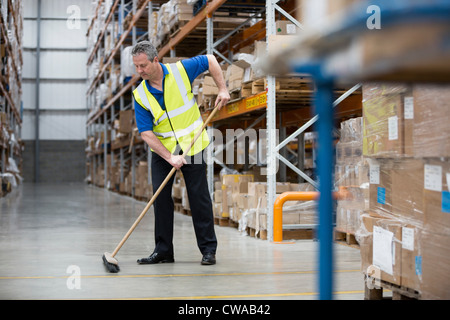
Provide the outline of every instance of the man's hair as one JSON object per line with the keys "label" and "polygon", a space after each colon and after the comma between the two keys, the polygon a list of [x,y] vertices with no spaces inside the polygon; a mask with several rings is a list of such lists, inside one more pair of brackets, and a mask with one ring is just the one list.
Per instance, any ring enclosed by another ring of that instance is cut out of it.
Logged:
{"label": "man's hair", "polygon": [[149,61],[153,61],[156,56],[157,58],[158,54],[158,53],[156,49],[152,43],[148,41],[141,41],[134,46],[131,52],[132,56],[137,56],[143,53],[146,54]]}

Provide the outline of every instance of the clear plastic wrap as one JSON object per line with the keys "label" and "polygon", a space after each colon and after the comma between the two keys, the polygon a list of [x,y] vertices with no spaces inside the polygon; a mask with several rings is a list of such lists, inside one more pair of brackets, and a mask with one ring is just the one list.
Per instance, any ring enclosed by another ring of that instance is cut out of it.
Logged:
{"label": "clear plastic wrap", "polygon": [[404,144],[405,136],[404,131],[405,127],[404,116],[404,105],[405,97],[411,97],[411,87],[402,84],[396,85],[388,85],[375,83],[373,84],[365,84],[363,87],[363,112],[364,124],[363,155],[371,157],[397,157],[405,155]]}
{"label": "clear plastic wrap", "polygon": [[412,133],[412,141],[413,155],[416,157],[450,157],[450,86],[446,85],[422,85],[414,85],[413,90],[413,100],[409,101],[413,109],[413,115],[408,115],[414,123]]}
{"label": "clear plastic wrap", "polygon": [[409,85],[403,84],[384,84],[374,83],[363,85],[363,105],[364,133],[363,154],[369,157],[384,158],[405,157],[450,157],[450,85],[422,84]]}
{"label": "clear plastic wrap", "polygon": [[[357,130],[355,130],[355,120],[343,122],[341,126],[341,138],[336,147],[336,164],[335,177],[336,187],[346,187],[352,199],[338,201],[336,213],[336,231],[355,232],[355,237],[360,247],[362,272],[380,281],[410,293],[422,299],[450,299],[450,151],[450,128],[449,124],[450,110],[450,87],[437,85],[365,84],[363,88],[363,110],[362,163],[366,169],[366,184],[358,180],[354,164],[359,158],[355,154]],[[354,195],[356,187],[367,186],[362,196],[367,202],[364,210],[354,211],[360,208],[354,200],[359,198]],[[355,225],[355,216],[360,219]]]}
{"label": "clear plastic wrap", "polygon": [[193,15],[193,10],[192,6],[188,4],[186,0],[171,0],[163,4],[162,4],[158,12],[158,15],[156,31],[156,43],[163,44],[172,31],[178,26],[183,23],[192,19]]}
{"label": "clear plastic wrap", "polygon": [[336,214],[336,230],[340,232],[354,234],[359,227],[360,216],[368,209],[369,171],[368,161],[362,156],[363,136],[363,119],[360,117],[347,120],[341,123],[340,139],[336,146],[335,185],[336,190],[342,187],[345,188],[349,198],[337,201]]}
{"label": "clear plastic wrap", "polygon": [[132,58],[131,52],[133,48],[132,46],[129,46],[124,48],[121,52],[121,74],[122,80],[127,77],[132,77],[135,72],[135,67]]}
{"label": "clear plastic wrap", "polygon": [[402,159],[380,159],[371,162],[370,173],[370,198],[368,214],[361,215],[360,228],[356,231],[356,238],[360,246],[363,272],[416,293],[422,299],[450,299],[450,191],[449,187],[450,177],[450,160],[446,158],[404,158]]}

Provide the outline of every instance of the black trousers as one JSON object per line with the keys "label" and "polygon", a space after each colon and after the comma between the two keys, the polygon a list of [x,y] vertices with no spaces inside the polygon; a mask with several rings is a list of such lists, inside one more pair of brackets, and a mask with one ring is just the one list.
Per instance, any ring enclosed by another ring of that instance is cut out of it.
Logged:
{"label": "black trousers", "polygon": [[[214,227],[214,220],[212,208],[212,201],[209,192],[206,176],[206,164],[203,158],[203,151],[192,157],[186,156],[187,164],[181,167],[186,186],[198,248],[202,254],[211,253],[216,254],[217,242]],[[155,253],[174,255],[173,241],[174,225],[174,204],[172,196],[172,188],[175,175],[174,174],[154,202],[155,222]],[[173,167],[156,153],[152,151],[152,158],[151,165],[153,190],[156,191],[172,169]]]}

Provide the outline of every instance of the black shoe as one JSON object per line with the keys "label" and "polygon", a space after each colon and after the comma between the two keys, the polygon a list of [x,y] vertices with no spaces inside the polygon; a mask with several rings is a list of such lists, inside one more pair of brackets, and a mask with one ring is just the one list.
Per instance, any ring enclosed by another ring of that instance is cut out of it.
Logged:
{"label": "black shoe", "polygon": [[171,255],[162,255],[158,253],[155,252],[150,255],[150,256],[146,258],[138,259],[137,262],[139,264],[148,264],[167,263],[174,263],[174,257]]}
{"label": "black shoe", "polygon": [[211,253],[206,253],[205,255],[204,253],[201,263],[203,265],[212,265],[216,264],[216,261],[215,254]]}

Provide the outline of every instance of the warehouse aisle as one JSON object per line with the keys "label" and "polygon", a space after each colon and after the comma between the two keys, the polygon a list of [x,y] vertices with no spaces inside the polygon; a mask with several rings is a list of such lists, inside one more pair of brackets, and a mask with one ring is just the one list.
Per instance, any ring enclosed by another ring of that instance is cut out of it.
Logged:
{"label": "warehouse aisle", "polygon": [[[86,184],[37,185],[26,183],[0,200],[0,299],[269,299],[317,299],[317,269],[316,264],[317,242],[305,240],[281,244],[276,244],[242,235],[234,228],[216,226],[218,241],[217,264],[213,266],[200,266],[201,255],[196,246],[191,217],[175,213],[175,264],[138,265],[135,260],[150,254],[153,249],[153,215],[150,210],[117,255],[121,269],[119,274],[111,274],[106,271],[101,258],[104,252],[113,250],[144,207],[145,203]],[[335,244],[336,268],[336,299],[364,299],[363,275],[360,271],[360,255],[358,250]]]}

